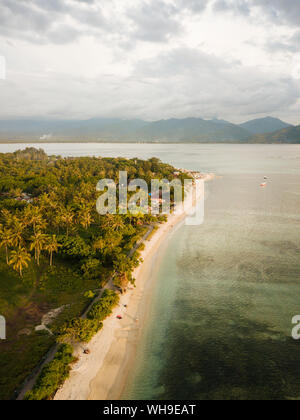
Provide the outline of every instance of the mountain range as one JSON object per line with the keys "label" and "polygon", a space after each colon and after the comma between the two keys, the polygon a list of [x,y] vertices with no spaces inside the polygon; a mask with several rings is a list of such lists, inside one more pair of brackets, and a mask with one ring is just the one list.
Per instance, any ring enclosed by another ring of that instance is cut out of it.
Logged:
{"label": "mountain range", "polygon": [[291,127],[276,131],[272,133],[262,134],[258,134],[249,139],[249,143],[268,143],[291,144],[300,144],[300,126],[293,126]]}
{"label": "mountain range", "polygon": [[245,130],[249,131],[254,134],[262,134],[274,132],[283,129],[290,127],[292,126],[278,119],[270,117],[266,117],[266,118],[257,119],[245,122],[246,123],[240,124],[240,127],[244,128]]}
{"label": "mountain range", "polygon": [[85,120],[44,120],[40,119],[30,120],[23,119],[13,120],[0,120],[0,142],[21,141],[36,142],[73,141],[122,142],[202,143],[300,143],[300,126],[295,127],[276,118],[268,117],[249,121],[238,125],[218,119],[207,120],[199,118],[169,119],[150,122],[137,119],[127,120],[118,119],[96,118]]}

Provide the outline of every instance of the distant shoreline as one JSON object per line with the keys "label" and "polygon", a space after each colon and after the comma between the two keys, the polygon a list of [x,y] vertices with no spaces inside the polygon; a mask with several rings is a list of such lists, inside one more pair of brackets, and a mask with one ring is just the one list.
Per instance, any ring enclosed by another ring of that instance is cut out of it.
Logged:
{"label": "distant shoreline", "polygon": [[213,145],[211,144],[221,145],[231,144],[240,145],[300,145],[300,138],[298,142],[260,142],[236,141],[208,141],[204,142],[196,141],[117,141],[109,140],[105,141],[93,140],[86,140],[86,141],[71,139],[73,140],[64,140],[60,141],[56,140],[44,142],[38,140],[34,141],[24,140],[0,141],[0,145],[9,145],[18,144],[31,145],[66,144],[123,144],[121,145],[130,144],[141,144],[146,145],[148,144],[157,145],[161,144],[166,145],[170,145],[174,144],[177,145],[182,144],[205,145]]}
{"label": "distant shoreline", "polygon": [[138,141],[134,140],[132,141],[128,140],[124,141],[116,140],[117,141],[111,140],[93,140],[91,139],[83,141],[84,140],[69,139],[71,140],[54,140],[45,142],[41,140],[20,140],[4,141],[0,140],[0,144],[41,144],[45,145],[50,144],[68,144],[72,143],[85,144],[141,144],[257,144],[255,143],[249,143],[242,141],[230,141],[230,140],[222,142],[214,141],[198,142],[200,141]]}

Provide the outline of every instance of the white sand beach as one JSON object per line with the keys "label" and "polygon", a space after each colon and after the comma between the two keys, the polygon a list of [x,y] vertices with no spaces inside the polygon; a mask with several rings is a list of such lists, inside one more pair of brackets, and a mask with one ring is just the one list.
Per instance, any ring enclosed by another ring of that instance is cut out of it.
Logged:
{"label": "white sand beach", "polygon": [[[192,208],[188,208],[180,214],[173,214],[168,217],[168,223],[162,224],[159,228],[145,244],[145,248],[141,254],[143,262],[135,271],[133,275],[136,280],[136,287],[130,287],[125,294],[120,296],[120,303],[111,316],[104,321],[104,327],[92,340],[87,346],[78,345],[75,349],[75,356],[79,358],[73,367],[69,378],[55,396],[54,400],[114,400],[119,399],[124,389],[134,358],[139,339],[147,314],[147,309],[153,287],[153,282],[157,257],[169,235],[185,218]],[[90,354],[86,355],[82,352],[88,346]],[[210,174],[204,180],[210,180],[214,176]],[[118,314],[122,316],[121,320],[117,319]]]}

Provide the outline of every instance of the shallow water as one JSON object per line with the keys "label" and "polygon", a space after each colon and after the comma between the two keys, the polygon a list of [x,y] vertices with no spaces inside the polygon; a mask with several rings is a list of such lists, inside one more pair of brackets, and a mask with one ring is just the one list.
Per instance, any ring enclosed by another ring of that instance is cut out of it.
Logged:
{"label": "shallow water", "polygon": [[[156,156],[176,166],[216,173],[223,177],[206,184],[205,220],[203,225],[190,227],[184,225],[177,230],[170,239],[160,266],[150,309],[150,320],[145,329],[138,350],[136,363],[123,396],[124,399],[266,399],[300,398],[300,342],[291,339],[292,317],[300,313],[300,240],[299,236],[300,218],[300,146],[265,145],[94,145],[42,145],[48,153],[77,156],[84,155],[119,156],[146,158]],[[17,145],[0,145],[0,152],[19,149]],[[259,188],[265,174],[269,179],[267,189]]]}
{"label": "shallow water", "polygon": [[226,176],[209,184],[206,205],[206,217],[203,225],[196,227],[182,226],[171,239],[161,266],[151,309],[151,323],[145,332],[138,354],[136,372],[123,397],[137,399],[261,399],[295,398],[300,396],[299,343],[291,339],[292,317],[300,312],[300,249],[299,228],[300,218],[297,214],[300,200],[285,193],[285,188],[299,190],[300,184],[293,176],[272,176],[272,183],[267,190],[259,190],[259,176]]}

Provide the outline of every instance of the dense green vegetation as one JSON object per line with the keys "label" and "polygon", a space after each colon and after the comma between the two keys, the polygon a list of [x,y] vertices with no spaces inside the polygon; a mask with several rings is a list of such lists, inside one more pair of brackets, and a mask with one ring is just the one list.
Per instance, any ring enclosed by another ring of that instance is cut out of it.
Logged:
{"label": "dense green vegetation", "polygon": [[[137,178],[144,178],[150,187],[151,178],[165,178],[170,180],[174,179],[174,168],[154,158],[147,161],[136,159],[69,158],[49,157],[41,150],[31,148],[17,153],[0,155],[0,313],[7,319],[7,340],[0,342],[1,365],[0,370],[0,399],[10,399],[26,377],[39,362],[57,337],[67,336],[87,342],[102,325],[95,313],[101,318],[103,312],[109,313],[109,307],[94,306],[95,319],[79,320],[80,316],[110,277],[118,287],[125,288],[128,282],[134,282],[131,272],[139,263],[139,252],[130,252],[148,230],[149,225],[166,219],[149,215],[112,215],[100,216],[96,211],[96,202],[99,195],[95,188],[100,179],[109,178],[118,182],[119,171],[128,171],[128,181]],[[48,325],[55,336],[35,332],[35,327],[41,324],[42,317],[50,311],[61,307],[59,315]]]}
{"label": "dense green vegetation", "polygon": [[74,357],[72,356],[73,350],[72,346],[66,344],[62,344],[58,350],[52,362],[48,363],[43,369],[39,377],[37,382],[32,390],[26,394],[25,399],[28,400],[49,400],[54,396],[60,385],[62,385],[69,375],[70,371],[70,364],[75,361]]}
{"label": "dense green vegetation", "polygon": [[113,290],[105,289],[99,301],[93,304],[87,315],[87,319],[83,319],[78,317],[72,319],[68,321],[60,327],[57,333],[59,341],[63,341],[64,342],[69,341],[73,342],[74,341],[88,343],[93,337],[103,326],[102,322],[111,314],[113,309],[119,302],[119,295]]}
{"label": "dense green vegetation", "polygon": [[106,289],[103,294],[100,300],[92,306],[91,310],[88,313],[88,319],[93,320],[103,321],[105,319],[111,314],[114,307],[118,305],[119,301],[119,297],[116,292],[112,290]]}
{"label": "dense green vegetation", "polygon": [[14,339],[9,338],[8,343],[0,343],[0,355],[1,359],[0,368],[0,396],[1,400],[8,399],[18,396],[13,391],[24,381],[27,376],[31,374],[34,369],[42,359],[43,357],[54,343],[55,341],[53,337],[47,334],[33,333],[29,336],[24,335]]}
{"label": "dense green vegetation", "polygon": [[74,341],[88,343],[93,337],[96,333],[102,329],[103,323],[97,320],[91,319],[84,319],[77,317],[65,323],[60,329],[58,335],[58,341]]}

